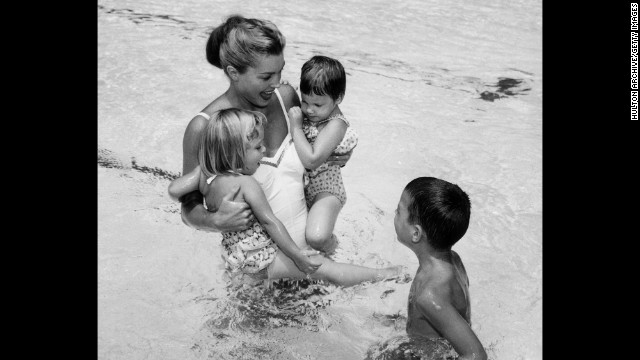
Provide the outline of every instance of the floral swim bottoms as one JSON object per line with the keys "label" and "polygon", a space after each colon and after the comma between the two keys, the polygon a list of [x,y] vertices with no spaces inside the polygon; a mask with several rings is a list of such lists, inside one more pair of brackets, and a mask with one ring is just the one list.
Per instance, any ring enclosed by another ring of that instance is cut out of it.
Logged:
{"label": "floral swim bottoms", "polygon": [[244,273],[255,274],[261,272],[262,275],[266,274],[266,268],[272,263],[276,256],[277,252],[277,246],[264,229],[260,223],[256,221],[247,230],[234,232],[229,232],[223,233],[222,244],[224,248],[223,257],[226,263],[226,268],[232,272],[240,271]]}

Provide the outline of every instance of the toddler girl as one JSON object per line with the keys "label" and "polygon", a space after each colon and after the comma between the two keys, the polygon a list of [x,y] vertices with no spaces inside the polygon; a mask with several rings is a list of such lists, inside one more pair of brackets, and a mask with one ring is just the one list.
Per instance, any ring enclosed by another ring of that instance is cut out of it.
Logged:
{"label": "toddler girl", "polygon": [[291,133],[297,153],[307,171],[309,181],[305,188],[305,195],[309,212],[306,228],[306,240],[314,248],[330,254],[338,244],[332,234],[338,214],[347,199],[339,165],[328,165],[326,161],[330,155],[349,153],[357,144],[357,135],[338,107],[344,97],[346,85],[346,77],[344,69],[339,61],[323,56],[314,56],[303,65],[301,72],[300,90],[301,94],[301,107],[292,107],[288,114],[291,121]]}

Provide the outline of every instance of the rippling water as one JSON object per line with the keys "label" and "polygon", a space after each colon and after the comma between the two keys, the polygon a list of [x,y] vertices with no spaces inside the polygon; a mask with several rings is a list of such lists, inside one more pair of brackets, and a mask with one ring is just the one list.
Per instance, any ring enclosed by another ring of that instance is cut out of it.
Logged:
{"label": "rippling water", "polygon": [[360,135],[359,145],[343,174],[349,198],[335,228],[341,242],[335,259],[373,266],[404,263],[414,273],[418,266],[414,255],[395,241],[392,215],[405,183],[418,176],[436,176],[460,185],[472,198],[472,219],[468,233],[454,248],[460,254],[470,275],[473,328],[493,359],[542,359],[542,260],[542,70],[541,1],[353,1],[216,1],[190,0],[98,1],[98,197],[99,359],[173,359],[196,358],[237,359],[363,359],[370,346],[404,333],[408,284],[384,283],[363,285],[345,289],[319,284],[294,287],[236,289],[223,277],[219,249],[219,235],[196,231],[182,224],[178,206],[166,196],[167,182],[181,171],[181,138],[189,120],[229,85],[223,73],[206,62],[203,49],[209,31],[231,13],[273,20],[287,37],[284,78],[297,84],[301,65],[314,53],[339,58],[347,70],[347,92],[341,108]]}

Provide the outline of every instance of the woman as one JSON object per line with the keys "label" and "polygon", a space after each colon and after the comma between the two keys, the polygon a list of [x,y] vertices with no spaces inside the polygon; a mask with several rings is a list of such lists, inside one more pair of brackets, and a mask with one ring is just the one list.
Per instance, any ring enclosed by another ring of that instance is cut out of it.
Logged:
{"label": "woman", "polygon": [[[260,184],[274,213],[286,227],[295,243],[302,249],[309,249],[304,237],[307,212],[303,184],[304,168],[296,152],[289,134],[288,110],[293,106],[301,106],[295,90],[291,86],[280,84],[282,70],[285,64],[283,53],[286,42],[284,37],[273,23],[263,20],[245,18],[234,14],[212,31],[207,42],[206,53],[208,62],[223,70],[230,81],[227,91],[215,99],[190,121],[183,138],[183,174],[187,174],[198,165],[199,136],[204,130],[211,115],[218,110],[234,107],[263,113],[268,119],[264,132],[265,157],[260,161],[261,165],[253,176]],[[232,201],[238,190],[226,195],[216,212],[208,212],[202,204],[202,195],[196,191],[181,197],[183,223],[200,230],[220,232],[245,230],[255,219],[247,204]],[[333,164],[344,165],[351,155],[330,157]],[[335,247],[335,242],[315,245],[319,251]],[[281,266],[295,266],[292,262]],[[336,241],[332,236],[329,241]]]}

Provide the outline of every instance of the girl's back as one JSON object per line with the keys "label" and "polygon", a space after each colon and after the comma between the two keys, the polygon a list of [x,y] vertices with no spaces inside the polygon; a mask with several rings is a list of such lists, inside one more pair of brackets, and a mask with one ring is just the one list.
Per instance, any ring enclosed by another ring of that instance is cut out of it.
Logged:
{"label": "girl's back", "polygon": [[232,200],[238,202],[244,202],[245,200],[242,188],[242,184],[247,181],[250,176],[242,175],[224,174],[220,175],[216,175],[212,176],[213,180],[206,179],[203,175],[200,178],[199,188],[204,197],[208,211],[216,211],[222,201],[223,196],[232,191],[235,186],[240,186],[240,190]]}

